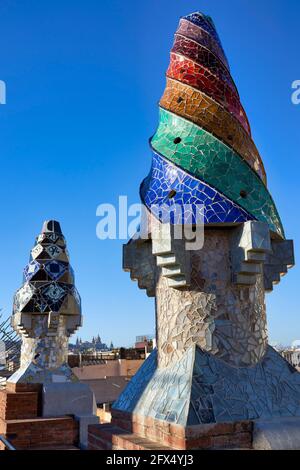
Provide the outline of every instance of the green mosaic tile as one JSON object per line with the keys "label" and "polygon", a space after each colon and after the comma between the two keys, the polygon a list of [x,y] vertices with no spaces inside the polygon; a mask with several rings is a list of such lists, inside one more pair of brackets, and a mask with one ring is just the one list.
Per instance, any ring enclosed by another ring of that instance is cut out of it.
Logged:
{"label": "green mosaic tile", "polygon": [[248,211],[258,220],[268,223],[271,230],[284,237],[284,232],[280,218],[273,200],[265,185],[244,160],[229,147],[212,135],[194,124],[172,113],[160,108],[160,123],[157,131],[151,141],[152,147],[158,152],[188,172],[210,184]]}

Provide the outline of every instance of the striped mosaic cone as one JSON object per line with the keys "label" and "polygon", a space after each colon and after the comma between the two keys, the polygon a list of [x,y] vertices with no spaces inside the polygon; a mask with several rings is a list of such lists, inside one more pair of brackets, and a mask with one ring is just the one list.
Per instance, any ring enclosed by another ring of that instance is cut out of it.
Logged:
{"label": "striped mosaic cone", "polygon": [[230,72],[228,62],[212,19],[198,12],[181,18],[176,34],[168,70],[166,87],[159,105],[159,124],[156,132],[150,142],[153,156],[150,174],[141,185],[141,197],[144,204],[148,207],[165,204],[170,207],[175,204],[192,206],[192,219],[189,223],[196,223],[197,210],[202,206],[205,224],[236,223],[254,220],[267,223],[273,236],[283,240],[284,232],[280,218],[273,200],[267,188],[266,174],[261,157],[252,139],[249,122]]}
{"label": "striped mosaic cone", "polygon": [[47,383],[56,381],[65,382],[76,380],[67,363],[68,349],[68,339],[81,325],[82,318],[81,311],[81,300],[75,285],[74,273],[69,261],[69,256],[65,240],[58,222],[52,220],[44,222],[41,234],[36,239],[35,245],[31,251],[30,259],[23,272],[23,286],[15,293],[13,311],[11,320],[13,328],[22,337],[21,360],[20,368],[9,380],[13,383]]}

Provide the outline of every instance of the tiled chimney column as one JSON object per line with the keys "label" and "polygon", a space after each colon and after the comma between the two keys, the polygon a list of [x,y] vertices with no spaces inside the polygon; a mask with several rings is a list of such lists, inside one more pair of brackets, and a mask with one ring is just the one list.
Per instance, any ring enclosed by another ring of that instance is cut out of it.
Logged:
{"label": "tiled chimney column", "polygon": [[58,222],[54,221],[46,221],[43,226],[41,234],[37,237],[35,246],[31,251],[30,260],[24,270],[24,283],[15,295],[12,319],[12,325],[22,338],[21,361],[20,369],[10,378],[9,382],[41,383],[73,381],[74,377],[71,370],[67,365],[68,345],[69,336],[81,325],[81,300],[74,283],[74,272],[70,265],[66,242]]}
{"label": "tiled chimney column", "polygon": [[253,277],[253,285],[238,285],[232,281],[231,258],[230,245],[232,230],[209,230],[205,231],[204,247],[200,250],[190,252],[190,258],[191,264],[190,285],[180,289],[175,289],[168,285],[168,280],[159,269],[156,291],[156,303],[158,354],[158,367],[166,367],[179,360],[190,347],[194,344],[232,365],[241,366],[248,366],[256,364],[264,355],[266,350],[268,341],[266,319],[265,297],[264,284],[262,272]]}

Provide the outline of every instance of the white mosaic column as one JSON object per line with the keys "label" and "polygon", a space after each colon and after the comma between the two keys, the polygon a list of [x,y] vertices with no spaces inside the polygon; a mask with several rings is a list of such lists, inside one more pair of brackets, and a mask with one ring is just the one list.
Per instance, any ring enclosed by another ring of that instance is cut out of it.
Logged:
{"label": "white mosaic column", "polygon": [[256,364],[265,354],[268,342],[266,319],[265,296],[264,284],[262,270],[253,280],[253,285],[238,285],[232,282],[231,255],[231,243],[232,230],[215,230],[211,229],[205,231],[205,239],[203,249],[190,252],[190,285],[180,289],[174,289],[168,285],[168,278],[163,275],[160,269],[157,274],[156,299],[157,335],[158,345],[158,367],[165,367],[179,360],[192,345],[196,345],[230,364],[238,366],[246,366]]}
{"label": "white mosaic column", "polygon": [[151,232],[148,240],[131,240],[124,248],[123,267],[148,295],[156,299],[156,313],[157,347],[132,379],[113,406],[113,412],[127,412],[131,417],[144,416],[188,427],[203,424],[233,422],[263,418],[268,419],[278,416],[300,416],[299,398],[300,376],[268,343],[265,295],[294,262],[292,241],[273,239],[267,224],[255,221],[216,227],[205,227],[203,248],[190,251],[186,249],[186,240],[174,240],[172,226],[164,228],[165,237],[160,243]]}
{"label": "white mosaic column", "polygon": [[294,264],[293,245],[291,241],[272,240],[267,223],[251,221],[241,224],[233,224],[217,228],[205,227],[203,247],[195,250],[187,249],[188,244],[186,239],[177,240],[174,236],[174,229],[171,225],[159,223],[158,230],[161,226],[162,238],[157,237],[152,230],[156,227],[151,216],[148,221],[149,239],[132,241],[124,247],[124,255],[123,268],[131,273],[131,278],[138,281],[139,288],[146,289],[148,296],[156,298],[156,319],[158,367],[167,367],[179,360],[190,347],[194,345],[224,361],[230,365],[244,367],[256,365],[264,356],[268,345],[265,293],[271,291],[274,282],[278,283],[282,274]]}

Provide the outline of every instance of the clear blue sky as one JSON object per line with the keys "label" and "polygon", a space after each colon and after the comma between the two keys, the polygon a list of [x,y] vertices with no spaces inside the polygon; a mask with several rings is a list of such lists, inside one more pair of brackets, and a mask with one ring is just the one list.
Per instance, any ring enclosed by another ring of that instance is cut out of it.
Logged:
{"label": "clear blue sky", "polygon": [[[179,17],[199,9],[213,17],[231,65],[231,70],[250,120],[254,137],[265,163],[271,192],[278,206],[288,237],[295,240],[296,256],[300,241],[299,196],[299,179],[300,107],[291,104],[291,83],[300,78],[299,35],[300,0],[100,0],[0,0],[0,79],[7,83],[7,104],[0,106],[0,130],[1,184],[0,305],[8,314],[11,309],[13,293],[20,286],[23,267],[44,219],[55,218],[60,221],[68,242],[71,258],[77,277],[77,285],[83,300],[84,326],[78,334],[86,339],[99,332],[103,340],[126,345],[132,344],[136,335],[154,332],[154,304],[121,269],[122,241],[99,241],[96,237],[96,207],[103,202],[116,203],[119,195],[128,195],[130,202],[138,202],[138,187],[150,168],[149,137],[154,133],[158,118],[157,103],[163,91],[170,50]],[[299,282],[299,263],[267,299],[270,340],[286,343],[300,337]]]}

